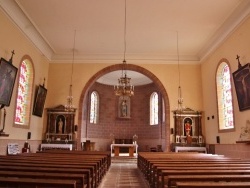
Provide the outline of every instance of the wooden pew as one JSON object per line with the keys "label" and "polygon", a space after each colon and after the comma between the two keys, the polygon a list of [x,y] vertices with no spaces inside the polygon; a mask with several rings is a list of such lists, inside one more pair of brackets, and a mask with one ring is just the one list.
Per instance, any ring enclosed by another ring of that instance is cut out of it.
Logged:
{"label": "wooden pew", "polygon": [[[151,181],[149,182],[153,182],[157,184],[156,182],[159,176],[160,177],[161,175],[161,171],[171,169],[171,170],[186,169],[186,170],[193,169],[235,169],[243,170],[250,169],[250,163],[238,163],[234,161],[225,163],[220,163],[220,161],[218,161],[218,164],[216,161],[212,162],[204,162],[204,161],[199,163],[195,162],[187,162],[189,163],[183,162],[182,164],[180,163],[173,163],[161,164],[163,163],[157,164],[157,163],[152,165],[154,169],[153,170],[151,174]],[[168,177],[165,178],[168,179]]]}
{"label": "wooden pew", "polygon": [[250,175],[226,175],[222,174],[224,175],[169,175],[167,181],[168,181],[167,186],[168,187],[176,186],[176,182],[180,182],[203,181],[216,182],[220,181],[229,182],[233,181],[234,182],[241,182],[248,181],[249,183]]}
{"label": "wooden pew", "polygon": [[63,162],[55,160],[48,160],[47,158],[43,158],[37,157],[36,160],[30,159],[29,157],[29,160],[23,159],[18,159],[14,160],[10,159],[1,159],[0,161],[0,165],[5,166],[13,165],[18,166],[23,166],[30,167],[28,166],[37,167],[46,167],[61,168],[68,169],[66,168],[82,169],[86,169],[90,170],[90,174],[88,178],[89,180],[86,179],[86,181],[88,181],[92,182],[92,186],[93,186],[99,182],[97,181],[100,181],[96,168],[96,164],[91,161],[92,162]]}
{"label": "wooden pew", "polygon": [[86,175],[87,183],[88,184],[87,187],[92,187],[92,180],[90,177],[90,170],[86,169],[80,169],[66,168],[68,169],[55,167],[54,168],[48,167],[44,167],[26,166],[17,166],[13,165],[11,166],[0,166],[0,171],[13,171],[36,172],[50,173],[67,174],[79,174]]}
{"label": "wooden pew", "polygon": [[161,179],[158,180],[157,187],[165,187],[165,180],[167,180],[167,177],[171,175],[198,175],[196,176],[201,175],[250,175],[250,170],[187,170],[184,169],[180,170],[164,170],[162,171],[162,175]]}
{"label": "wooden pew", "polygon": [[138,166],[145,176],[149,182],[151,187],[164,187],[165,183],[164,181],[168,180],[168,177],[174,175],[183,176],[189,174],[190,171],[193,177],[201,174],[212,175],[216,174],[217,176],[225,174],[228,175],[234,175],[249,174],[250,166],[250,161],[244,160],[237,158],[230,158],[222,156],[204,154],[192,153],[177,154],[171,153],[162,153],[158,154],[150,153],[138,153]]}
{"label": "wooden pew", "polygon": [[250,166],[250,162],[246,161],[247,162],[240,161],[230,160],[225,161],[219,160],[208,160],[196,159],[198,160],[176,161],[171,161],[171,160],[159,163],[160,162],[151,162],[150,167],[147,173],[147,178],[149,181],[154,177],[158,175],[159,176],[160,176],[160,172],[161,170],[171,168],[171,169],[178,168],[183,168],[202,167],[219,167],[217,166],[223,167],[221,166],[228,167],[242,168],[246,167],[249,168]]}
{"label": "wooden pew", "polygon": [[[109,167],[109,165],[107,162],[107,155],[90,155],[90,153],[86,155],[85,153],[81,152],[72,152],[68,151],[62,152],[59,150],[58,149],[58,153],[57,150],[53,152],[40,152],[39,154],[35,155],[36,154],[27,155],[27,157],[31,157],[35,156],[37,159],[37,156],[42,156],[43,158],[45,154],[47,160],[47,158],[52,158],[57,160],[58,161],[65,161],[65,156],[67,162],[69,157],[70,158],[74,161],[80,161],[90,163],[90,161],[92,161],[96,163],[98,163],[97,171],[98,173],[97,177],[100,179],[104,176],[107,171]],[[74,158],[74,159],[71,158],[73,154]],[[71,162],[70,160],[69,162]],[[78,155],[75,155],[76,154]]]}
{"label": "wooden pew", "polygon": [[100,156],[100,155],[105,156],[104,160],[107,165],[107,169],[110,167],[111,163],[111,153],[106,151],[83,151],[75,150],[71,151],[65,150],[48,150],[44,151],[40,151],[36,153],[70,153],[75,155],[78,154],[83,155]]}
{"label": "wooden pew", "polygon": [[222,160],[240,160],[238,159],[234,159],[230,158],[230,159],[220,155],[215,155],[200,153],[175,153],[171,152],[169,153],[161,153],[157,154],[147,153],[139,153],[138,160],[138,167],[143,173],[146,177],[147,179],[147,176],[150,170],[150,165],[154,160],[154,162],[159,161],[163,161],[163,162],[167,161],[171,161],[176,160],[182,162],[183,160],[183,158],[188,161],[195,160],[197,161],[197,159],[208,160],[208,161],[212,159],[219,160],[219,159]]}
{"label": "wooden pew", "polygon": [[[16,175],[21,172],[25,172],[23,174],[33,173],[37,172],[36,179],[41,175],[46,175],[47,177],[51,177],[56,174],[59,174],[66,177],[68,173],[69,177],[74,176],[77,180],[78,186],[81,182],[81,187],[85,187],[82,184],[86,183],[88,187],[97,187],[101,180],[104,175],[108,169],[111,162],[111,156],[109,152],[72,152],[57,151],[53,152],[49,152],[33,153],[23,154],[15,156],[0,156],[0,175],[4,170],[12,175],[9,176],[15,176],[13,172],[18,170],[20,172],[17,172]],[[85,178],[85,179],[78,180],[81,176]],[[19,175],[20,176],[25,177],[25,175]]]}
{"label": "wooden pew", "polygon": [[176,184],[176,188],[193,188],[208,187],[213,188],[211,187],[215,188],[224,187],[224,188],[226,187],[235,188],[239,188],[243,187],[248,188],[250,187],[250,182],[208,182],[210,181],[204,182],[204,181],[202,182],[177,182]]}
{"label": "wooden pew", "polygon": [[46,179],[56,179],[71,180],[75,180],[76,182],[76,188],[86,188],[87,186],[86,178],[84,174],[77,174],[59,173],[61,174],[55,173],[47,173],[41,172],[17,171],[0,171],[0,177],[6,177],[25,178],[30,178],[37,179],[41,178]]}
{"label": "wooden pew", "polygon": [[[63,167],[67,167],[64,165],[67,164],[68,164],[76,166],[76,168],[78,168],[77,165],[80,165],[78,166],[85,164],[90,166],[85,168],[91,168],[91,166],[95,165],[96,161],[98,163],[101,158],[101,156],[97,157],[96,158],[90,155],[87,156],[89,157],[77,155],[77,156],[74,155],[72,160],[72,155],[46,154],[41,154],[43,155],[36,154],[38,155],[33,154],[29,155],[30,154],[26,155],[21,155],[17,157],[11,157],[12,161],[17,160],[19,161],[20,159],[24,160],[29,161],[29,163],[47,163],[51,164],[54,163],[58,165],[60,164],[60,168]],[[101,177],[97,175],[98,180],[94,183],[96,183],[96,187],[99,182],[100,184]],[[94,176],[94,181],[96,180]],[[3,157],[1,157],[2,159],[3,161]],[[81,160],[83,159],[84,161]],[[33,162],[36,161],[38,162]],[[103,173],[102,176],[104,175]]]}
{"label": "wooden pew", "polygon": [[[40,163],[35,164],[33,163],[24,163],[20,161],[19,162],[3,161],[1,159],[0,164],[2,166],[6,166],[25,167],[36,167],[39,169],[36,171],[39,171],[40,167],[49,168],[63,168],[66,172],[67,168],[84,169],[82,168],[93,170],[92,167],[86,166],[80,166],[82,165],[76,166],[69,165],[59,164],[61,165],[55,164],[46,164],[42,162]],[[85,183],[86,185],[91,183],[91,178],[88,178],[87,173],[81,174],[76,174],[68,173],[62,174],[61,172],[60,176],[64,178],[62,179],[73,179],[70,177],[74,177],[77,179],[81,178],[77,183],[83,187]],[[40,175],[45,176],[46,174],[43,172],[38,175]],[[22,174],[17,172],[17,173],[20,177],[21,175]],[[47,175],[49,177],[51,176],[51,173]],[[1,177],[1,172],[3,171],[0,171],[0,175]],[[54,176],[56,174],[53,174],[53,178]],[[34,175],[30,174],[33,176],[36,176]],[[32,173],[34,173],[33,171]],[[59,178],[58,176],[57,178]]]}
{"label": "wooden pew", "polygon": [[32,187],[33,188],[37,187],[42,188],[49,188],[47,187],[53,188],[57,188],[61,187],[66,188],[76,188],[76,181],[74,180],[53,179],[41,179],[35,178],[37,179],[29,178],[24,178],[6,177],[0,177],[0,182],[1,188],[5,188],[3,187],[10,188],[17,188],[21,187],[30,188]]}
{"label": "wooden pew", "polygon": [[165,153],[155,154],[157,155],[150,153],[143,153],[142,156],[140,152],[139,155],[141,160],[143,157],[143,162],[144,164],[141,163],[141,166],[138,167],[143,173],[147,179],[149,181],[150,185],[155,184],[156,180],[154,180],[155,176],[154,174],[155,174],[152,167],[152,164],[160,162],[164,163],[167,162],[167,163],[176,162],[183,163],[183,160],[190,162],[197,162],[202,160],[203,161],[208,161],[208,162],[212,160],[218,161],[218,160],[222,161],[226,161],[231,160],[235,161],[237,159],[228,158],[224,157],[224,156],[198,153]]}

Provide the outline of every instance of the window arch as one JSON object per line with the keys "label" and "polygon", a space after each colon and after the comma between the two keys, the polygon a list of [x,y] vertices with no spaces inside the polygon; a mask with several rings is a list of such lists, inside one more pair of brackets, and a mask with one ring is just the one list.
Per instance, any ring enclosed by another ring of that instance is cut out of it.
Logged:
{"label": "window arch", "polygon": [[159,119],[158,115],[159,117],[158,113],[159,109],[158,104],[159,100],[158,102],[158,96],[157,92],[153,92],[150,97],[150,125],[157,125],[158,123],[158,117]]}
{"label": "window arch", "polygon": [[30,117],[31,113],[31,101],[33,88],[34,76],[34,70],[32,61],[30,57],[27,56],[23,57],[19,68],[18,86],[16,101],[15,117],[14,122],[15,122],[15,126],[23,128],[29,128]]}
{"label": "window arch", "polygon": [[221,132],[225,131],[234,130],[234,118],[233,111],[232,92],[231,72],[228,62],[222,61],[219,65],[217,70],[216,77],[217,97],[218,119],[219,117],[219,131]]}
{"label": "window arch", "polygon": [[93,91],[90,96],[90,123],[97,124],[99,115],[99,96],[97,92],[95,91]]}

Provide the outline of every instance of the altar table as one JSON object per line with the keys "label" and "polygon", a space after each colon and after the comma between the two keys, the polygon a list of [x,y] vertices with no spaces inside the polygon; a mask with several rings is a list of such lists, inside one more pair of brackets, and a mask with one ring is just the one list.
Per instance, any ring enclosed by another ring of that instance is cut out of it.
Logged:
{"label": "altar table", "polygon": [[184,147],[178,146],[180,147],[176,146],[175,148],[175,152],[184,151],[195,151],[207,153],[206,147]]}
{"label": "altar table", "polygon": [[59,149],[72,150],[73,146],[72,144],[41,144],[41,150],[55,149]]}
{"label": "altar table", "polygon": [[120,147],[125,147],[129,148],[129,156],[132,157],[134,156],[134,150],[136,154],[136,157],[138,153],[137,148],[138,150],[138,145],[136,144],[111,144],[111,154],[112,156],[112,151],[114,148],[114,152],[115,156],[119,156],[119,151]]}

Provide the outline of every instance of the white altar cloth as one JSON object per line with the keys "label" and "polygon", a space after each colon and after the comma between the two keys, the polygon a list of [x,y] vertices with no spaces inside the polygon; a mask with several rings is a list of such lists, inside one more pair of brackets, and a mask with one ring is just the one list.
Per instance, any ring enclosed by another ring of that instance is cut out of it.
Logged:
{"label": "white altar cloth", "polygon": [[52,149],[65,149],[72,150],[73,146],[72,144],[41,144],[41,150]]}
{"label": "white altar cloth", "polygon": [[186,147],[176,146],[175,148],[175,152],[184,151],[200,151],[206,153],[207,153],[206,147]]}

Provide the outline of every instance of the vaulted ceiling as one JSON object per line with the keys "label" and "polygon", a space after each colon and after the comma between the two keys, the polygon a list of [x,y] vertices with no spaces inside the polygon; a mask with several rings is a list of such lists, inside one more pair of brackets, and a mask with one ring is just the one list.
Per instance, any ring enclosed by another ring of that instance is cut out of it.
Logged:
{"label": "vaulted ceiling", "polygon": [[[127,46],[126,59],[141,60],[149,60],[172,61],[177,59],[177,32],[178,34],[178,39],[180,59],[186,61],[195,61],[199,62],[204,58],[239,24],[250,12],[250,0],[127,0],[126,10],[127,14],[126,42]],[[123,60],[124,44],[125,0],[19,0],[0,0],[0,5],[4,10],[28,37],[44,54],[50,60],[59,60],[72,59],[72,53],[75,29],[76,33],[75,53],[76,59],[87,60]]]}
{"label": "vaulted ceiling", "polygon": [[90,63],[111,61],[122,62],[124,55],[124,33],[126,33],[126,57],[128,64],[131,59],[137,63],[157,62],[158,63],[177,63],[178,59],[183,63],[188,62],[199,63],[209,55],[250,13],[250,0],[126,0],[126,30],[124,29],[125,25],[125,0],[0,0],[0,6],[11,19],[49,60],[71,60],[74,43],[74,34],[76,31],[75,40],[75,61],[79,60]]}

